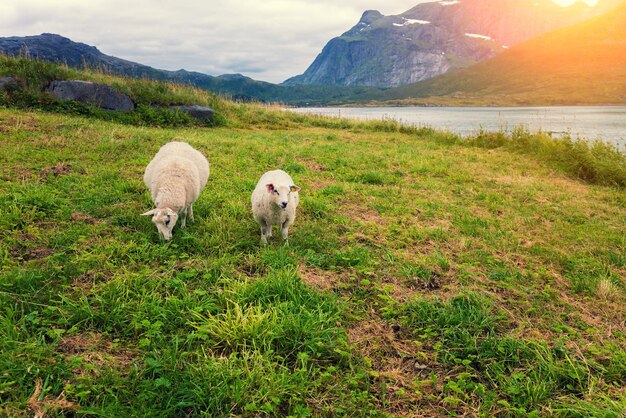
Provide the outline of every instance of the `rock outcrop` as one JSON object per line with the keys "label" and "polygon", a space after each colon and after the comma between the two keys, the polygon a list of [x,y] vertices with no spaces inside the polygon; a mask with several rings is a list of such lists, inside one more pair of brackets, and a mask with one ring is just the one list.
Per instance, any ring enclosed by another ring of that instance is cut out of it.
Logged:
{"label": "rock outcrop", "polygon": [[194,118],[203,122],[212,122],[213,118],[214,111],[208,107],[197,105],[180,105],[178,106],[170,106],[169,109],[186,113]]}
{"label": "rock outcrop", "polygon": [[0,92],[5,91],[10,92],[18,88],[19,87],[18,83],[16,79],[12,77],[4,77],[0,78]]}
{"label": "rock outcrop", "polygon": [[131,98],[107,85],[79,80],[54,80],[48,88],[49,93],[55,98],[66,101],[73,100],[80,102],[97,106],[108,110],[133,111],[135,106]]}

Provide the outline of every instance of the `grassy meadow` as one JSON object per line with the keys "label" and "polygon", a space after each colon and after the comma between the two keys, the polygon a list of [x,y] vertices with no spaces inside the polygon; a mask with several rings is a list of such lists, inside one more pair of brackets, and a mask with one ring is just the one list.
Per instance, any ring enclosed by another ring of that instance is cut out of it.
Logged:
{"label": "grassy meadow", "polygon": [[[512,135],[481,133],[468,139],[426,128],[406,128],[390,122],[361,123],[290,114],[257,105],[240,105],[185,89],[173,100],[173,86],[140,81],[141,91],[161,88],[164,102],[203,97],[223,113],[212,128],[165,114],[132,120],[86,108],[58,109],[60,104],[4,100],[0,120],[0,416],[142,416],[504,416],[622,417],[626,406],[626,157],[598,143],[592,146],[520,131]],[[142,178],[144,168],[161,145],[172,140],[185,140],[207,155],[212,167],[209,182],[194,207],[196,220],[182,230],[176,227],[171,242],[161,242],[149,218],[139,215],[153,206]],[[250,196],[260,174],[275,167],[288,171],[301,188],[298,214],[286,247],[276,233],[266,248],[260,245],[260,230],[251,215]],[[135,81],[114,80],[130,89]]]}

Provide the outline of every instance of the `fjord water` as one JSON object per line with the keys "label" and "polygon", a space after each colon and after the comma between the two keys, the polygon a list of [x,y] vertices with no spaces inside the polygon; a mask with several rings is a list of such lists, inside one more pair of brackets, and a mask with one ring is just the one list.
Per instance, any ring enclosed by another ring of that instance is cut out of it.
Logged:
{"label": "fjord water", "polygon": [[510,131],[521,126],[533,132],[541,130],[554,136],[570,135],[573,139],[600,140],[617,146],[622,151],[626,150],[626,106],[559,106],[557,107],[350,107],[298,108],[289,110],[339,117],[375,120],[392,119],[408,125],[425,126],[451,131],[463,135],[473,134],[481,131]]}

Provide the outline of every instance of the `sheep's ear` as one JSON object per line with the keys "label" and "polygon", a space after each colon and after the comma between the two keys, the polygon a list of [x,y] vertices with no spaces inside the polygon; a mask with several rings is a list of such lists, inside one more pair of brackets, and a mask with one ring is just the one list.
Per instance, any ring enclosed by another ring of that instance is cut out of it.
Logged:
{"label": "sheep's ear", "polygon": [[301,188],[295,185],[291,185],[293,186],[290,186],[290,191],[292,192],[296,192],[300,190]]}
{"label": "sheep's ear", "polygon": [[153,215],[156,211],[156,209],[152,209],[154,210],[151,210],[140,215],[143,216],[148,216]]}
{"label": "sheep's ear", "polygon": [[266,184],[267,191],[270,193],[271,193],[275,190],[274,185],[270,183],[271,184]]}

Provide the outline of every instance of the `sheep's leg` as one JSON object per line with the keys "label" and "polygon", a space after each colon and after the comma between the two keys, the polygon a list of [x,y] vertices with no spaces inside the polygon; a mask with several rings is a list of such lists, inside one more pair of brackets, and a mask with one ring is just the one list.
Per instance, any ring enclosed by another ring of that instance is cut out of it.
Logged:
{"label": "sheep's leg", "polygon": [[186,224],[187,210],[187,208],[183,208],[182,212],[181,210],[181,216],[180,214],[181,220],[181,228],[185,228]]}
{"label": "sheep's leg", "polygon": [[281,231],[282,237],[285,242],[286,245],[288,245],[288,229],[290,225],[289,221],[287,220],[282,224]]}
{"label": "sheep's leg", "polygon": [[261,232],[261,241],[263,245],[267,245],[267,238],[272,236],[271,235],[271,226],[270,226],[263,220],[262,220],[258,223],[260,224]]}
{"label": "sheep's leg", "polygon": [[189,217],[191,221],[195,221],[193,213],[193,209],[191,204],[189,207]]}

